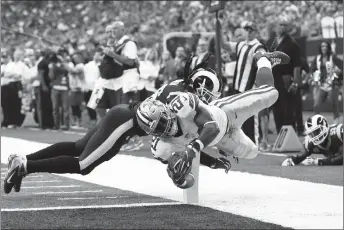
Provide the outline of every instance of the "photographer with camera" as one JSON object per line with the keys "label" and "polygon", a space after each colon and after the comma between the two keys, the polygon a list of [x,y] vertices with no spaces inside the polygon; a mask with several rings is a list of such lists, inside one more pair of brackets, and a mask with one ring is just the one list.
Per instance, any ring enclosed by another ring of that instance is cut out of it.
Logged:
{"label": "photographer with camera", "polygon": [[107,46],[103,48],[103,57],[99,67],[101,77],[97,81],[96,86],[92,93],[91,98],[88,104],[89,108],[96,108],[98,114],[100,118],[104,118],[107,109],[109,109],[116,105],[124,102],[128,100],[127,98],[123,99],[123,93],[131,92],[131,88],[137,86],[139,78],[139,74],[137,70],[138,63],[137,58],[137,47],[135,42],[131,40],[128,36],[124,34],[125,31],[123,22],[117,21],[106,27],[107,41]]}

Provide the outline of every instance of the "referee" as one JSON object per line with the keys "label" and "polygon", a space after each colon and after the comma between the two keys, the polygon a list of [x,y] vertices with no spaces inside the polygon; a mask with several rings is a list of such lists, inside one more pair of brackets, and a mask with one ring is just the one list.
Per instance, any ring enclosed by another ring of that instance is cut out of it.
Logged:
{"label": "referee", "polygon": [[[245,40],[240,42],[225,42],[223,37],[221,42],[224,49],[236,54],[236,63],[234,72],[233,85],[233,90],[236,94],[244,92],[253,88],[256,78],[257,67],[254,61],[254,54],[258,51],[266,51],[263,45],[257,38],[257,29],[256,25],[252,22],[247,22],[242,26],[245,31]],[[242,128],[244,132],[254,143],[258,145],[258,138],[259,134],[258,129],[258,115],[250,118],[243,124]]]}

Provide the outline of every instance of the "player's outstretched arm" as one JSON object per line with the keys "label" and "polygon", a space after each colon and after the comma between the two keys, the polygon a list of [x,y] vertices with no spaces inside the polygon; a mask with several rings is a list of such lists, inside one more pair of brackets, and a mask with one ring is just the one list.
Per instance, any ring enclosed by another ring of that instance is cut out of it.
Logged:
{"label": "player's outstretched arm", "polygon": [[282,166],[292,166],[297,165],[304,161],[305,159],[311,155],[311,152],[310,152],[305,149],[304,150],[295,156],[288,157],[282,164]]}
{"label": "player's outstretched arm", "polygon": [[216,137],[219,133],[220,131],[219,127],[217,123],[206,107],[207,106],[200,102],[196,109],[197,115],[196,115],[194,120],[199,129],[199,137],[195,140],[190,143],[189,146],[190,147],[194,149],[198,152],[200,151],[209,145]]}

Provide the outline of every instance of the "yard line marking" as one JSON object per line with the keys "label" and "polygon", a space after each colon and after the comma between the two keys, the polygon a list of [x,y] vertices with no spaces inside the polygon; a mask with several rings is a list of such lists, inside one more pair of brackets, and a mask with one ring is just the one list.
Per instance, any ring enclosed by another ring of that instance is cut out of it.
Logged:
{"label": "yard line marking", "polygon": [[38,195],[53,194],[68,194],[83,193],[90,193],[103,192],[103,190],[87,190],[83,191],[63,191],[59,192],[51,191],[43,192],[31,193],[34,195]]}
{"label": "yard line marking", "polygon": [[130,196],[116,196],[114,197],[70,197],[62,198],[58,198],[58,200],[89,200],[100,199],[104,198],[109,199],[127,198]]}
{"label": "yard line marking", "polygon": [[20,188],[30,189],[43,188],[71,188],[82,187],[79,185],[64,185],[62,186],[25,186]]}
{"label": "yard line marking", "polygon": [[1,175],[5,175],[6,173],[7,172],[2,172]]}
{"label": "yard line marking", "polygon": [[40,181],[36,181],[32,180],[34,181],[24,181],[23,184],[30,183],[50,183],[61,182],[61,180],[54,180]]}
{"label": "yard line marking", "polygon": [[154,206],[164,206],[177,205],[181,205],[181,203],[177,202],[163,202],[159,203],[138,203],[126,204],[106,205],[99,205],[79,206],[63,206],[51,207],[31,208],[21,208],[5,209],[1,209],[1,212],[11,212],[30,211],[41,211],[56,210],[60,210],[81,209],[90,209],[119,208],[143,207]]}

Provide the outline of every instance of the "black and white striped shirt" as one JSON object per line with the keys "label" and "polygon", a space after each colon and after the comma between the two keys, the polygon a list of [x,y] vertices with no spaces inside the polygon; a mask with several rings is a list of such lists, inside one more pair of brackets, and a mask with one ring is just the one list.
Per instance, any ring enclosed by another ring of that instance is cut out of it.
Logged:
{"label": "black and white striped shirt", "polygon": [[255,52],[260,49],[264,49],[264,46],[256,39],[249,42],[244,41],[237,43],[236,47],[236,51],[237,61],[235,68],[233,81],[234,89],[243,92],[253,88],[255,82],[257,67],[254,63],[253,57]]}

